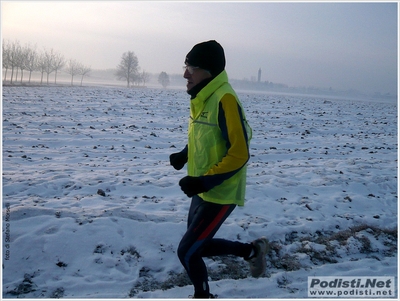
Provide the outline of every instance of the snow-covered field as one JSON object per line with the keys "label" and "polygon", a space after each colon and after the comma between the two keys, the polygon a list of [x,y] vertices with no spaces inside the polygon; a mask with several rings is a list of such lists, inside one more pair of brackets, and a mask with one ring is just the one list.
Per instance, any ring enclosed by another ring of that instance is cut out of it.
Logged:
{"label": "snow-covered field", "polygon": [[[3,87],[3,203],[3,271],[3,298],[186,298],[194,292],[176,255],[177,245],[186,228],[186,216],[190,200],[179,190],[178,181],[186,172],[174,170],[169,164],[169,155],[185,147],[189,96],[182,90],[135,89],[90,87]],[[235,210],[217,234],[218,237],[247,242],[262,236],[268,237],[272,248],[267,257],[268,267],[266,275],[258,279],[249,277],[247,263],[236,257],[215,257],[206,259],[209,268],[211,292],[222,298],[307,298],[307,276],[395,276],[397,281],[397,103],[245,93],[239,94],[253,130],[249,167],[246,206]]]}

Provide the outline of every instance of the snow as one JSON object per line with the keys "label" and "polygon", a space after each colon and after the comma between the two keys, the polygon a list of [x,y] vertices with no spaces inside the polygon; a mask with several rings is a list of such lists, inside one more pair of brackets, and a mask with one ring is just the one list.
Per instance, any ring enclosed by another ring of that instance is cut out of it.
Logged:
{"label": "snow", "polygon": [[[184,170],[176,171],[169,164],[169,155],[182,149],[186,143],[189,97],[184,90],[133,89],[106,87],[3,87],[3,249],[3,298],[187,298],[193,290],[177,257],[176,248],[185,230],[189,200],[179,189],[178,182],[185,174]],[[211,292],[222,298],[307,298],[307,276],[393,276],[397,277],[397,103],[327,98],[238,92],[253,130],[245,206],[234,210],[216,236],[247,242],[264,235],[271,241],[271,251],[267,257],[267,273],[256,280],[249,275],[247,265],[242,259],[231,257],[205,258],[209,268]]]}

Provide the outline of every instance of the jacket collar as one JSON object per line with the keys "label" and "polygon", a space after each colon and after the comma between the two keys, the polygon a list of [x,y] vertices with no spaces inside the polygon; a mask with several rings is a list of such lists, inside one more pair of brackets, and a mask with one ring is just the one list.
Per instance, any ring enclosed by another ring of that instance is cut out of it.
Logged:
{"label": "jacket collar", "polygon": [[194,98],[192,97],[193,101],[195,98],[201,102],[203,102],[210,97],[210,95],[216,91],[219,87],[228,82],[228,78],[227,74],[225,70],[224,70],[220,73],[204,86],[197,94]]}
{"label": "jacket collar", "polygon": [[202,89],[197,93],[196,97],[191,99],[190,106],[191,118],[194,120],[198,119],[202,111],[203,111],[207,101],[216,90],[228,82],[228,79],[226,71],[223,71],[213,79]]}
{"label": "jacket collar", "polygon": [[191,99],[194,99],[201,90],[209,83],[214,79],[214,77],[210,77],[205,79],[190,90],[186,92],[191,96]]}

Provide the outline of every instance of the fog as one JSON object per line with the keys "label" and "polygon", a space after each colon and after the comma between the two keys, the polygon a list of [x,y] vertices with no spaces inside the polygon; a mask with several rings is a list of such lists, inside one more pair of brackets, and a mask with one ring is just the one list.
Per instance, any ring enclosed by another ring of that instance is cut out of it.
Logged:
{"label": "fog", "polygon": [[206,40],[215,39],[224,47],[227,61],[226,69],[230,78],[250,80],[257,77],[258,69],[262,70],[262,80],[298,87],[304,86],[329,87],[340,90],[354,89],[370,93],[376,92],[397,94],[398,54],[398,26],[397,3],[323,3],[215,2],[89,1],[70,2],[66,1],[45,2],[33,1],[2,1],[2,40],[18,40],[23,44],[37,45],[38,49],[53,49],[63,54],[66,59],[75,59],[94,69],[116,68],[125,51],[135,51],[141,70],[152,73],[166,72],[170,74],[182,73],[182,66],[186,55],[195,44]]}

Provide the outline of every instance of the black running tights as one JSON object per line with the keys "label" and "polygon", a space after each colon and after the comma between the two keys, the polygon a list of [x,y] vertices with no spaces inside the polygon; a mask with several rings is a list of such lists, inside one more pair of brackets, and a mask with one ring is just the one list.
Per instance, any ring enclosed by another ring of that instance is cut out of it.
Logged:
{"label": "black running tights", "polygon": [[202,257],[225,255],[229,254],[247,258],[252,250],[252,245],[239,242],[235,242],[222,239],[213,239],[214,236],[222,224],[234,209],[237,206],[233,204],[227,205],[222,205],[204,201],[198,196],[193,196],[189,211],[187,232],[184,235],[178,247],[178,256],[182,264],[186,270],[194,286],[195,292],[195,297],[199,298],[203,297],[208,298],[209,294],[208,277],[207,269]]}

